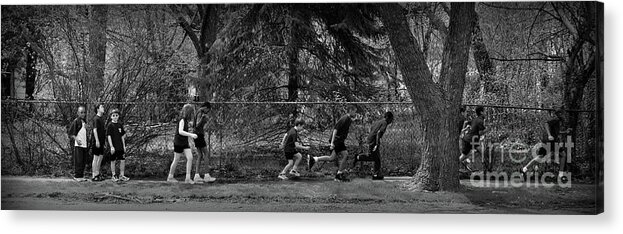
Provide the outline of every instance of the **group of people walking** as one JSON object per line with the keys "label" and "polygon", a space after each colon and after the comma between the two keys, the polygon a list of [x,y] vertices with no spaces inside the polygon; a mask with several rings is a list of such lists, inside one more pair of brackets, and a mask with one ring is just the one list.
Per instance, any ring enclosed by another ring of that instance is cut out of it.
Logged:
{"label": "group of people walking", "polygon": [[[87,125],[85,119],[86,115],[84,105],[78,108],[77,117],[69,126],[69,135],[73,142],[74,181],[86,181],[84,174],[85,163],[90,146],[93,155],[92,166],[92,181],[104,181],[100,168],[106,150],[104,146],[108,144],[108,152],[110,156],[111,181],[127,181],[131,179],[125,174],[125,154],[126,150],[125,129],[119,121],[120,109],[113,109],[110,113],[110,121],[105,125],[104,116],[105,112],[104,105],[98,103],[95,107],[96,113],[92,119],[92,137],[87,138]],[[374,162],[374,169],[373,180],[380,180],[385,179],[381,170],[381,140],[389,125],[394,122],[394,114],[389,111],[385,112],[383,118],[374,122],[371,126],[366,140],[368,147],[368,153],[354,155],[352,164],[348,164],[349,155],[346,145],[350,127],[357,113],[357,108],[353,105],[348,105],[346,113],[337,121],[332,130],[329,142],[331,154],[323,156],[311,156],[307,154],[306,160],[307,168],[310,172],[318,162],[335,162],[337,169],[335,176],[335,181],[350,181],[347,174],[358,162],[369,161]],[[195,111],[195,105],[185,104],[181,109],[175,130],[173,142],[173,158],[166,181],[171,182],[179,182],[174,177],[177,165],[182,156],[186,158],[186,172],[184,182],[190,184],[209,182],[217,180],[207,172],[202,176],[200,172],[202,161],[208,159],[208,151],[205,136],[207,130],[208,114],[212,104],[205,102]],[[469,120],[465,106],[460,109],[461,114],[460,127],[460,145],[461,153],[458,160],[471,172],[471,160],[472,152],[484,152],[482,141],[488,130],[485,126],[485,109],[481,105],[475,108],[475,118]],[[283,180],[300,176],[299,165],[303,159],[303,152],[311,149],[300,141],[299,133],[305,128],[306,123],[303,118],[295,118],[293,127],[284,134],[280,146],[288,163],[276,177]],[[562,110],[556,110],[543,126],[543,136],[541,140],[542,147],[537,151],[537,155],[520,170],[525,176],[529,167],[551,153],[548,147],[561,140],[559,136],[569,130],[562,131]],[[195,164],[194,177],[191,177],[193,155],[189,141],[192,137],[198,156]],[[563,176],[563,165],[558,175]],[[119,163],[119,173],[117,174],[116,167]]]}

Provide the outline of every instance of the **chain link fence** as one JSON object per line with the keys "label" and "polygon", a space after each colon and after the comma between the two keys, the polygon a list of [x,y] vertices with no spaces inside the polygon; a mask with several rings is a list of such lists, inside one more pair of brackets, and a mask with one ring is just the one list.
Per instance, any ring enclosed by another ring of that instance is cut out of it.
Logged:
{"label": "chain link fence", "polygon": [[[419,166],[423,140],[418,123],[419,119],[411,103],[386,102],[378,103],[312,103],[221,102],[212,104],[209,114],[208,130],[206,139],[210,152],[210,160],[202,165],[202,171],[209,170],[216,177],[247,180],[274,178],[286,163],[282,152],[278,147],[285,132],[292,126],[295,116],[306,120],[305,130],[299,134],[303,143],[312,147],[309,151],[303,153],[317,156],[330,154],[329,140],[334,124],[346,111],[347,105],[354,104],[358,109],[358,116],[353,123],[346,143],[350,155],[367,152],[365,141],[370,127],[374,121],[381,119],[386,111],[393,111],[395,122],[389,126],[382,140],[381,150],[383,169],[390,176],[412,176]],[[69,176],[72,169],[70,140],[67,134],[67,126],[76,116],[78,105],[86,106],[88,129],[91,133],[91,120],[95,114],[94,104],[63,101],[40,101],[2,100],[2,175],[34,175]],[[130,176],[142,178],[165,178],[173,156],[173,138],[179,112],[185,102],[162,102],[140,103],[109,102],[104,104],[107,113],[113,108],[121,109],[120,120],[126,130],[126,171]],[[541,125],[548,117],[547,111],[539,109],[527,109],[490,106],[485,124],[491,130],[487,135],[489,140],[505,147],[531,147],[538,142],[542,129]],[[509,160],[503,155],[498,155],[491,166],[494,171],[518,170],[522,163]],[[588,155],[577,156],[579,171],[590,171],[592,165],[582,164],[591,160]],[[306,177],[332,173],[335,167],[328,164],[316,172],[307,172]],[[358,171],[364,174],[370,173],[372,166],[364,164]],[[108,168],[104,162],[101,168],[105,174]],[[473,116],[474,107],[470,106],[467,111]],[[107,123],[110,117],[105,113]],[[193,146],[193,154],[198,155]],[[177,173],[185,173],[181,168]]]}

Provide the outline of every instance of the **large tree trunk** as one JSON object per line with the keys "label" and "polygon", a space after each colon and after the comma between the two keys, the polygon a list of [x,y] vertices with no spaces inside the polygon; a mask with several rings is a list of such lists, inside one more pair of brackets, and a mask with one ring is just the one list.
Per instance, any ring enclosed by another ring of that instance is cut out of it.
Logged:
{"label": "large tree trunk", "polygon": [[[385,27],[398,64],[409,93],[417,111],[421,117],[420,128],[423,132],[424,142],[421,164],[413,180],[417,189],[432,190],[454,190],[458,188],[458,139],[459,129],[456,128],[459,114],[459,107],[461,103],[468,58],[469,49],[471,42],[471,31],[475,21],[475,3],[452,3],[452,12],[450,18],[450,31],[445,43],[441,77],[439,85],[434,82],[430,71],[424,59],[424,55],[415,39],[410,32],[406,17],[402,14],[400,5],[392,3],[393,4],[380,4],[380,13],[384,27]],[[444,97],[444,88],[448,95]]]}
{"label": "large tree trunk", "polygon": [[[423,131],[424,141],[421,163],[417,172],[413,179],[416,188],[421,189],[434,191],[439,189],[438,179],[439,177],[439,157],[442,153],[442,147],[444,140],[444,134],[439,134],[448,128],[443,120],[445,114],[443,110],[445,107],[441,85],[437,84],[433,82],[432,75],[426,63],[422,52],[418,43],[412,35],[409,28],[406,17],[400,13],[402,10],[401,6],[395,3],[389,3],[387,4],[380,4],[380,14],[398,63],[401,72],[407,88],[417,112],[421,115],[420,128]],[[456,139],[451,141],[456,144]]]}
{"label": "large tree trunk", "polygon": [[445,107],[446,113],[446,124],[447,128],[444,141],[440,164],[440,190],[456,190],[459,186],[458,162],[459,148],[458,142],[460,129],[458,125],[460,113],[459,108],[462,103],[463,93],[468,64],[471,41],[472,29],[476,23],[477,16],[475,10],[475,3],[451,3],[451,7],[449,29],[449,34],[446,38],[443,54],[441,75],[440,80],[444,82],[444,87],[447,102]]}
{"label": "large tree trunk", "polygon": [[[563,94],[563,108],[567,110],[572,110],[565,113],[565,127],[569,127],[573,129],[571,133],[574,142],[577,142],[578,134],[579,112],[573,111],[580,109],[584,93],[585,86],[599,65],[597,61],[600,55],[597,46],[597,27],[596,22],[597,12],[597,2],[583,2],[583,23],[577,27],[577,34],[573,36],[574,41],[573,45],[568,51],[568,56],[566,60],[564,71]],[[572,158],[577,156],[578,150],[574,147],[572,150]],[[593,40],[592,44],[589,40]]]}
{"label": "large tree trunk", "polygon": [[[299,79],[299,75],[297,69],[299,62],[299,56],[298,56],[300,44],[300,39],[298,35],[298,24],[294,22],[290,25],[290,41],[287,47],[288,64],[289,68],[288,83],[288,101],[292,102],[296,101],[298,97]],[[291,9],[291,17],[295,17],[292,11],[296,10],[294,6]]]}
{"label": "large tree trunk", "polygon": [[106,46],[107,40],[106,35],[108,7],[105,5],[93,5],[91,8],[89,23],[89,55],[90,53],[88,72],[89,80],[87,83],[87,94],[90,101],[95,102],[101,97],[102,87],[104,87],[104,74],[106,51]]}
{"label": "large tree trunk", "polygon": [[217,5],[211,4],[207,4],[203,5],[198,5],[199,11],[201,11],[202,19],[201,30],[199,38],[199,47],[196,47],[199,61],[198,76],[199,80],[197,89],[197,93],[199,100],[206,101],[211,100],[214,92],[213,81],[209,79],[210,69],[208,65],[211,61],[212,57],[208,52],[212,45],[214,44],[218,30],[217,21],[218,23]]}

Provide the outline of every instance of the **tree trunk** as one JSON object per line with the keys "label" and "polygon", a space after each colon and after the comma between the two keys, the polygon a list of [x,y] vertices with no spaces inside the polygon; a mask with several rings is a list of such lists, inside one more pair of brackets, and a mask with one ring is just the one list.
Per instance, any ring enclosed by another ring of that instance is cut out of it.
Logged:
{"label": "tree trunk", "polygon": [[36,81],[37,71],[36,66],[38,57],[37,53],[33,50],[31,46],[27,46],[26,71],[25,77],[26,82],[25,93],[26,95],[26,99],[34,99],[35,79]]}
{"label": "tree trunk", "polygon": [[104,87],[104,74],[106,51],[106,46],[107,40],[106,36],[107,22],[108,6],[104,5],[93,5],[91,8],[89,23],[89,55],[90,53],[88,72],[89,80],[87,83],[87,94],[90,101],[95,102],[101,97],[102,87]]}
{"label": "tree trunk", "polygon": [[482,34],[479,23],[476,23],[473,32],[472,44],[473,54],[474,59],[477,69],[479,73],[479,81],[483,87],[482,92],[493,92],[493,81],[494,67],[485,44],[483,40]]}
{"label": "tree trunk", "polygon": [[447,130],[445,133],[442,155],[440,155],[440,190],[455,190],[459,188],[458,157],[460,151],[458,145],[459,134],[460,130],[458,125],[460,113],[459,108],[462,103],[465,78],[469,57],[472,30],[477,21],[477,16],[475,10],[475,3],[451,3],[451,7],[449,29],[449,34],[446,38],[444,46],[440,81],[443,81],[447,102],[445,108],[446,112],[446,122]]}
{"label": "tree trunk", "polygon": [[288,59],[289,72],[288,81],[288,101],[293,102],[297,100],[298,96],[299,80],[299,76],[297,68],[299,61],[299,55],[298,57],[299,49],[299,38],[297,35],[297,28],[296,23],[293,23],[290,30],[290,42],[287,49]]}
{"label": "tree trunk", "polygon": [[212,100],[213,94],[215,90],[213,82],[208,76],[211,72],[208,64],[210,64],[212,57],[208,52],[212,45],[214,44],[218,30],[217,25],[218,20],[217,5],[213,4],[207,4],[203,5],[198,5],[198,9],[204,13],[200,14],[203,16],[201,26],[201,30],[199,38],[199,47],[196,48],[199,61],[198,74],[199,83],[198,81],[197,93],[199,100],[204,101]]}
{"label": "tree trunk", "polygon": [[[412,35],[409,28],[406,17],[400,13],[402,10],[401,6],[395,3],[379,4],[381,18],[389,39],[408,91],[414,104],[416,110],[421,116],[419,124],[424,136],[424,144],[420,166],[413,180],[417,189],[436,191],[440,188],[438,182],[439,174],[439,157],[442,153],[442,147],[444,140],[444,134],[440,134],[440,130],[442,131],[447,128],[444,118],[444,111],[445,105],[441,86],[433,82],[432,75],[426,63],[422,52],[418,43]],[[451,141],[456,144],[456,139]]]}

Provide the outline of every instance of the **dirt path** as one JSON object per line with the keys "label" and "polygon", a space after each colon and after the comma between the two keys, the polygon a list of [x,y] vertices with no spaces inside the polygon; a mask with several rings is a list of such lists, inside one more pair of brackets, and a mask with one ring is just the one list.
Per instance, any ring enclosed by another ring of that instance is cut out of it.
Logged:
{"label": "dirt path", "polygon": [[3,176],[1,180],[2,190],[2,209],[35,210],[130,210],[153,211],[204,211],[217,212],[221,211],[288,212],[361,212],[372,213],[376,212],[395,213],[514,213],[537,214],[592,214],[595,208],[593,185],[575,185],[571,188],[517,187],[483,187],[462,180],[464,189],[460,193],[408,191],[403,186],[405,180],[372,181],[365,179],[356,179],[349,183],[341,183],[322,178],[293,181],[278,181],[243,183],[223,183],[194,185],[166,183],[162,181],[136,180],[120,184],[109,181],[101,182],[77,182],[67,179],[52,178],[8,177]]}

